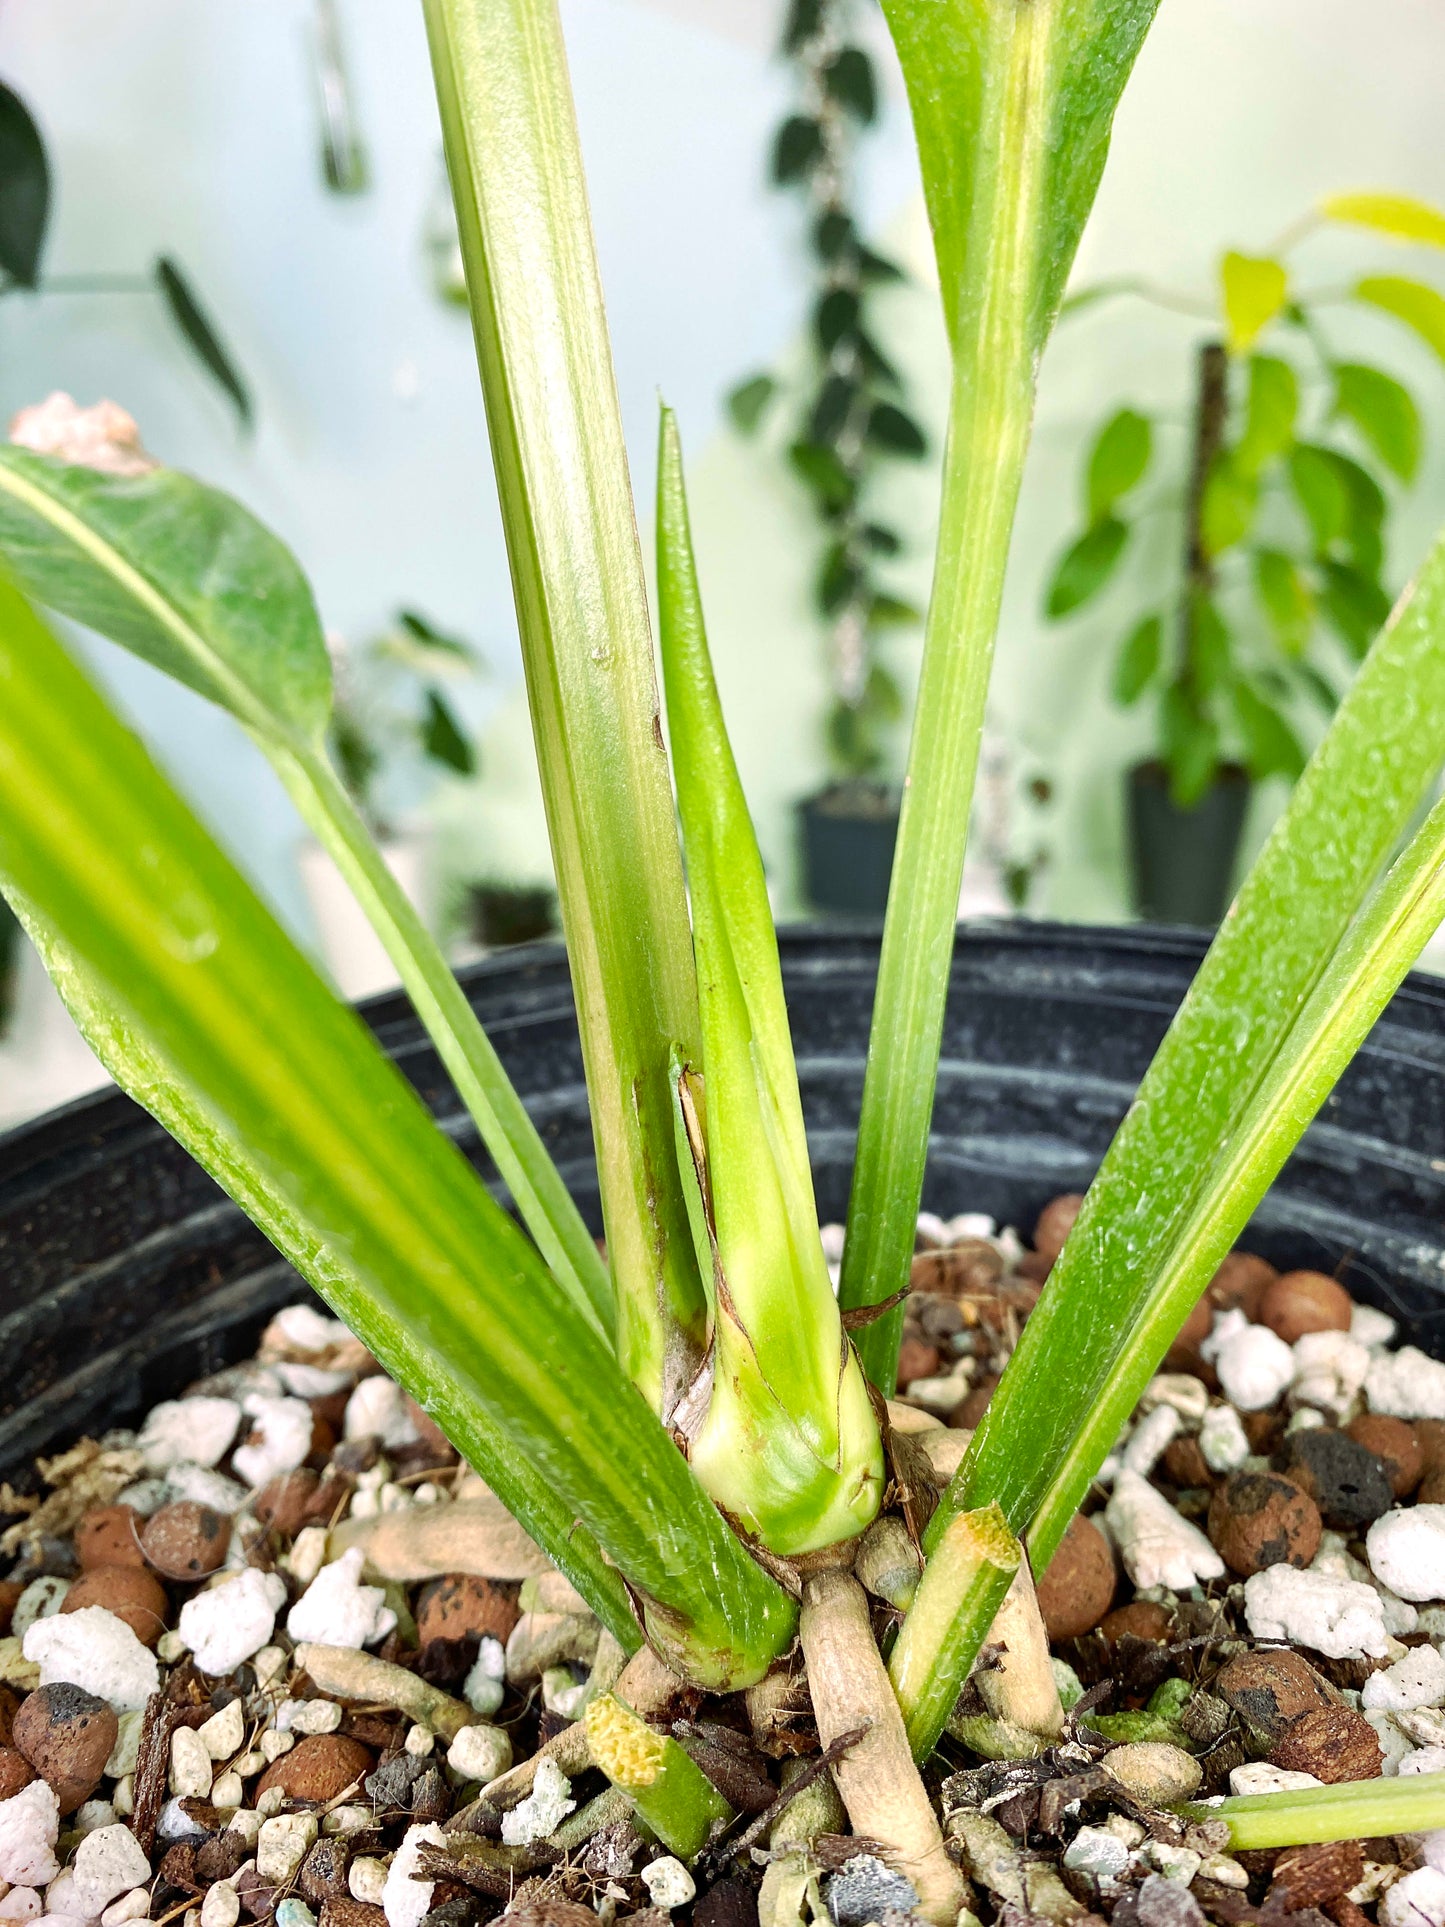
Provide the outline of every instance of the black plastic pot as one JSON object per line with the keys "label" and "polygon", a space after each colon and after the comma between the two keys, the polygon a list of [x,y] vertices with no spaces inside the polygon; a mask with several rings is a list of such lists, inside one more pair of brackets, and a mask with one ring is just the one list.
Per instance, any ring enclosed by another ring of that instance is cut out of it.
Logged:
{"label": "black plastic pot", "polygon": [[856,781],[837,783],[797,805],[801,845],[803,896],[819,915],[881,919],[885,911],[899,819],[898,793],[878,784]]}
{"label": "black plastic pot", "polygon": [[1147,922],[1208,928],[1217,926],[1229,904],[1251,786],[1246,770],[1226,764],[1199,803],[1185,810],[1170,797],[1167,770],[1155,761],[1130,768],[1126,778],[1130,855],[1136,913]]}
{"label": "black plastic pot", "polygon": [[[0,1478],[23,1479],[36,1453],[128,1421],[199,1374],[246,1354],[273,1308],[307,1294],[298,1278],[182,1151],[131,1101],[115,1093],[84,1099],[0,1140]],[[946,1212],[975,1208],[1026,1229],[1050,1195],[1085,1187],[1202,953],[1202,940],[1188,933],[1011,924],[963,932],[955,956],[924,1202]],[[1397,996],[1260,1211],[1247,1242],[1277,1261],[1342,1269],[1352,1291],[1402,1317],[1415,1340],[1438,1350],[1445,1328],[1445,985],[1413,976]],[[876,936],[801,930],[783,933],[782,951],[822,1217],[839,1218],[845,1210],[877,953]],[[465,975],[468,992],[578,1196],[595,1218],[597,1191],[566,961],[553,945],[484,961]],[[366,1007],[378,1035],[457,1139],[475,1152],[475,1136],[406,1002],[397,994]]]}

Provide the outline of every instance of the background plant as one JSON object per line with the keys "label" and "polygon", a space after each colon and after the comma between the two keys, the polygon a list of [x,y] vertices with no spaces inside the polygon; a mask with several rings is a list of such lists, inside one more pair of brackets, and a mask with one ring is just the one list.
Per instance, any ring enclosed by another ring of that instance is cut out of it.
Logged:
{"label": "background plant", "polygon": [[465,777],[476,774],[480,761],[475,739],[456,714],[451,694],[457,682],[475,676],[485,665],[470,643],[441,629],[413,609],[400,609],[390,627],[357,652],[340,651],[330,746],[337,766],[353,798],[376,835],[387,834],[386,811],[381,792],[387,767],[394,757],[417,758],[434,769]]}
{"label": "background plant", "polygon": [[1334,317],[1364,308],[1392,315],[1445,359],[1445,297],[1426,282],[1373,272],[1343,284],[1313,284],[1289,266],[1294,247],[1323,223],[1344,224],[1401,242],[1445,246],[1445,214],[1402,195],[1353,193],[1327,197],[1262,257],[1227,251],[1219,263],[1216,299],[1206,303],[1126,277],[1082,291],[1066,305],[1075,309],[1123,293],[1210,319],[1211,330],[1195,349],[1187,440],[1171,450],[1165,414],[1130,405],[1111,413],[1093,438],[1080,473],[1083,525],[1055,565],[1043,607],[1050,621],[1067,621],[1134,566],[1147,573],[1146,525],[1166,516],[1179,573],[1162,599],[1133,620],[1115,652],[1110,691],[1122,706],[1156,697],[1158,750],[1176,803],[1188,808],[1208,791],[1224,759],[1240,760],[1254,778],[1298,777],[1305,760],[1297,722],[1304,704],[1328,716],[1390,608],[1389,525],[1399,496],[1417,477],[1425,438],[1417,400],[1394,373],[1337,349],[1330,336]]}
{"label": "background plant", "polygon": [[242,427],[251,426],[252,406],[249,392],[232,356],[181,266],[169,255],[156,256],[149,276],[76,274],[42,277],[41,268],[48,228],[52,187],[51,169],[41,133],[23,100],[0,82],[0,276],[0,295],[24,292],[52,295],[100,293],[160,297],[173,323],[206,372],[233,404]]}
{"label": "background plant", "polygon": [[921,611],[889,589],[886,563],[905,546],[905,536],[878,506],[872,483],[890,460],[922,458],[927,438],[912,412],[906,383],[877,340],[879,291],[904,278],[898,265],[863,241],[854,202],[857,151],[878,110],[878,83],[872,58],[856,37],[857,0],[791,0],[781,47],[798,74],[798,103],[776,130],[769,165],[775,185],[800,192],[806,207],[806,243],[815,281],[809,323],[809,368],[801,396],[774,373],[754,374],[729,395],[731,417],[744,432],[754,432],[772,410],[792,410],[786,458],[820,523],[824,539],[811,590],[816,611],[827,627],[832,698],[825,735],[832,764],[845,778],[874,776],[884,763],[889,732],[903,714],[898,683],[881,658],[880,645],[890,631],[921,621]]}

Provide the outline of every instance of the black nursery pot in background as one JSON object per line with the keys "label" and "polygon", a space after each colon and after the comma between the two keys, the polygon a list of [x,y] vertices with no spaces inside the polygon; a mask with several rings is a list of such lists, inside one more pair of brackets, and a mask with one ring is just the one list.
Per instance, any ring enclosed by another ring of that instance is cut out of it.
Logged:
{"label": "black nursery pot in background", "polygon": [[[184,1152],[126,1097],[93,1095],[0,1139],[0,1480],[25,1481],[35,1455],[135,1420],[153,1403],[250,1350],[276,1307],[308,1296],[305,1286]],[[1027,1231],[1051,1195],[1085,1188],[1205,948],[1193,933],[1006,924],[962,931],[954,957],[924,1203],[937,1212],[983,1211]],[[1243,1242],[1280,1264],[1338,1270],[1353,1294],[1399,1315],[1413,1340],[1437,1351],[1445,1334],[1445,985],[1416,975],[1401,989],[1262,1207]],[[877,938],[803,928],[782,934],[781,950],[822,1219],[845,1215],[878,953]],[[464,973],[464,984],[569,1184],[596,1226],[598,1202],[581,1062],[565,956],[550,944],[487,960]],[[396,993],[365,1006],[380,1041],[490,1180],[471,1125],[403,996]]]}
{"label": "black nursery pot in background", "polygon": [[803,871],[803,895],[813,910],[822,915],[881,919],[885,912],[900,810],[899,793],[883,785],[857,780],[836,783],[797,804]]}
{"label": "black nursery pot in background", "polygon": [[1224,765],[1205,796],[1193,808],[1183,809],[1170,796],[1168,774],[1161,762],[1145,762],[1129,770],[1126,781],[1129,848],[1135,911],[1145,922],[1213,928],[1219,924],[1230,901],[1251,786],[1247,771],[1236,765]]}

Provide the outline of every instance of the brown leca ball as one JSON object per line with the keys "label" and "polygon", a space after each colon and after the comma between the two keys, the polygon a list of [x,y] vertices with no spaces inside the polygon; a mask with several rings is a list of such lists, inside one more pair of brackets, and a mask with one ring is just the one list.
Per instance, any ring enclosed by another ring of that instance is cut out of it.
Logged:
{"label": "brown leca ball", "polygon": [[1083,1194],[1063,1194],[1051,1200],[1040,1213],[1034,1232],[1034,1246],[1037,1253],[1051,1261],[1057,1258],[1077,1218],[1083,1202]]}
{"label": "brown leca ball", "polygon": [[1424,1453],[1414,1428],[1401,1419],[1381,1414],[1365,1413],[1354,1418],[1346,1428],[1348,1436],[1377,1457],[1384,1466],[1396,1498],[1406,1497],[1420,1481],[1424,1468]]}
{"label": "brown leca ball", "polygon": [[178,1581],[200,1581],[219,1569],[229,1546],[232,1523],[227,1516],[192,1500],[179,1500],[161,1507],[148,1521],[141,1535],[141,1546],[150,1565],[163,1576]]}
{"label": "brown leca ball", "polygon": [[1136,1600],[1109,1612],[1100,1624],[1100,1630],[1108,1640],[1117,1641],[1127,1634],[1140,1639],[1162,1642],[1169,1640],[1172,1633],[1172,1616],[1166,1607],[1156,1602]]}
{"label": "brown leca ball", "polygon": [[1075,1514],[1037,1588],[1038,1601],[1050,1638],[1056,1641],[1079,1637],[1097,1627],[1111,1606],[1116,1584],[1116,1571],[1112,1551],[1100,1528],[1082,1514]]}
{"label": "brown leca ball", "polygon": [[1292,1344],[1307,1333],[1330,1330],[1349,1331],[1353,1307],[1349,1295],[1335,1279],[1314,1271],[1295,1271],[1280,1275],[1265,1290],[1259,1304],[1259,1320],[1287,1343]]}
{"label": "brown leca ball", "polygon": [[1323,1522],[1314,1501],[1294,1482],[1272,1472],[1237,1472],[1215,1490],[1208,1517],[1208,1536],[1231,1570],[1243,1578],[1282,1562],[1301,1569],[1309,1564],[1319,1546]]}
{"label": "brown leca ball", "polygon": [[65,1615],[92,1606],[103,1607],[127,1624],[146,1647],[154,1648],[166,1626],[169,1604],[165,1590],[149,1570],[128,1565],[90,1567],[83,1571],[71,1585],[60,1608]]}
{"label": "brown leca ball", "polygon": [[1207,1289],[1207,1296],[1212,1308],[1218,1310],[1241,1309],[1251,1322],[1258,1322],[1260,1305],[1263,1295],[1279,1274],[1274,1266],[1260,1256],[1240,1251],[1233,1251],[1226,1256],[1214,1275]]}

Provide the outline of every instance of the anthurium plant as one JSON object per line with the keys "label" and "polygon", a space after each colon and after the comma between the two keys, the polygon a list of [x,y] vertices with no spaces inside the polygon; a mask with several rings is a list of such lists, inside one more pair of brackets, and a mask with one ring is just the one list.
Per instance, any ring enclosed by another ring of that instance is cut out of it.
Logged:
{"label": "anthurium plant", "polygon": [[[676,423],[663,414],[657,475],[657,624],[672,752],[662,732],[649,614],[556,0],[425,0],[591,1100],[607,1251],[604,1260],[459,987],[382,864],[329,753],[331,670],[311,592],[293,557],[240,506],[185,475],[142,462],[122,474],[10,447],[0,466],[0,880],[78,1022],[109,1069],[197,1157],[451,1437],[617,1638],[705,1691],[759,1687],[800,1644],[820,1732],[855,1830],[895,1850],[931,1919],[952,1923],[962,1895],[914,1763],[928,1758],[992,1627],[1006,1622],[1010,1653],[1029,1651],[1033,1588],[1114,1438],[1217,1265],[1445,910],[1445,804],[1425,809],[1445,756],[1445,544],[1430,553],[1373,644],[1144,1081],[981,1426],[922,1534],[927,1559],[885,1652],[849,1564],[899,1484],[894,1389],[984,698],[1037,368],[1106,156],[1114,108],[1154,12],[1149,0],[885,0],[917,130],[954,366],[937,562],[838,1292],[823,1261],[776,946],[755,839],[712,676]],[[86,622],[229,710],[266,753],[374,921],[507,1186],[515,1216],[490,1194],[350,1011],[335,998],[31,606]],[[716,1816],[716,1796],[684,1752],[617,1696],[588,1712],[593,1755],[673,1850],[690,1855]],[[1274,1842],[1357,1832],[1359,1805],[1340,1787],[1249,1827]],[[1045,1651],[1018,1713],[1046,1733],[1062,1719]],[[1420,1782],[1411,1826],[1445,1823],[1445,1788]]]}

